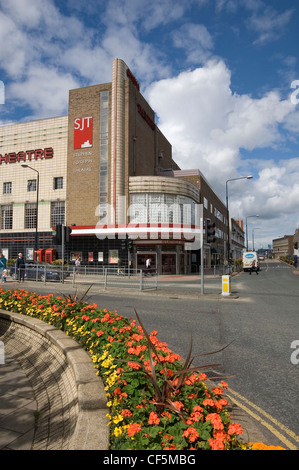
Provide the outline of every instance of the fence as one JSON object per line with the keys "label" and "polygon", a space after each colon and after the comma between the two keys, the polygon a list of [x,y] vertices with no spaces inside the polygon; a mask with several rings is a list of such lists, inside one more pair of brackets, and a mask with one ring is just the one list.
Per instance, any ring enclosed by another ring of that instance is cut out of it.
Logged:
{"label": "fence", "polygon": [[153,271],[149,272],[144,270],[124,267],[100,267],[82,266],[78,267],[72,266],[45,265],[41,264],[28,263],[22,271],[18,271],[15,266],[12,266],[9,273],[13,280],[21,281],[24,280],[40,281],[44,283],[53,282],[57,282],[75,285],[79,284],[98,285],[105,289],[114,288],[125,288],[138,290],[157,289],[158,283],[158,277],[157,273]]}
{"label": "fence", "polygon": [[71,276],[72,284],[80,284],[84,283],[89,284],[99,284],[106,289],[113,288],[125,288],[138,290],[157,289],[158,283],[158,276],[156,272],[147,272],[141,269],[136,269],[124,267],[105,267],[95,268],[87,266],[83,266],[79,268],[71,268],[72,270]]}
{"label": "fence", "polygon": [[[156,271],[149,272],[146,270],[115,266],[116,267],[106,266],[93,267],[88,265],[79,267],[71,266],[64,266],[45,264],[26,263],[25,270],[22,272],[17,271],[14,265],[9,270],[10,276],[15,280],[22,280],[22,273],[25,280],[40,281],[44,283],[55,282],[76,285],[82,284],[91,285],[97,285],[105,289],[115,288],[140,290],[141,291],[149,289],[158,290],[158,275]],[[210,268],[204,267],[204,276],[217,277],[225,274],[229,274],[228,265],[218,265]],[[230,266],[230,273],[237,269],[235,266]],[[200,274],[200,272],[191,274],[196,279]],[[173,276],[169,275],[169,282]]]}

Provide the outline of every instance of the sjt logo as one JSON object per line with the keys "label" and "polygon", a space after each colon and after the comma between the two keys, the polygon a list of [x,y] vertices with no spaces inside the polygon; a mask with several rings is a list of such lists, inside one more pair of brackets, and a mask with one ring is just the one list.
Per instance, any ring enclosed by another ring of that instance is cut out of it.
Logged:
{"label": "sjt logo", "polygon": [[93,124],[93,119],[91,115],[87,117],[77,118],[74,121],[74,149],[88,148],[92,146]]}

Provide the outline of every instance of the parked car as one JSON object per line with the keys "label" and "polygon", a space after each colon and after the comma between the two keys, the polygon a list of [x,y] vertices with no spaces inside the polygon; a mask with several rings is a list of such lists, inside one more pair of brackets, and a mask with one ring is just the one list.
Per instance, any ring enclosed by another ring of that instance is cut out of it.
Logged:
{"label": "parked car", "polygon": [[[61,270],[55,266],[48,263],[41,263],[33,261],[28,261],[30,262],[25,262],[25,271],[24,275],[25,279],[32,280],[36,280],[44,282],[45,281],[61,281]],[[17,269],[15,265],[10,268],[10,275],[14,281],[18,279],[18,274]],[[63,278],[69,277],[70,273],[66,271],[63,271]]]}

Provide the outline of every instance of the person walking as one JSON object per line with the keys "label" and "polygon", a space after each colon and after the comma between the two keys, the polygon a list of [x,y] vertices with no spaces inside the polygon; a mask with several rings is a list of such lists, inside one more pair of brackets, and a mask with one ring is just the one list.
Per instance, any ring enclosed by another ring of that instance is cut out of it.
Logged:
{"label": "person walking", "polygon": [[76,269],[75,269],[77,274],[79,274],[79,269],[81,264],[80,257],[81,256],[78,256],[75,262]]}
{"label": "person walking", "polygon": [[149,274],[151,270],[151,259],[149,256],[146,260],[146,274]]}
{"label": "person walking", "polygon": [[251,266],[249,273],[251,276],[252,271],[256,270],[255,271],[258,276],[258,270],[256,266],[255,260],[253,260]]}
{"label": "person walking", "polygon": [[[6,270],[6,259],[5,257],[1,252],[0,257],[0,276],[2,280],[3,271]],[[2,281],[3,283],[3,280]]]}
{"label": "person walking", "polygon": [[23,258],[23,254],[19,252],[18,257],[16,264],[16,267],[18,275],[18,282],[24,282],[25,270],[25,262]]}

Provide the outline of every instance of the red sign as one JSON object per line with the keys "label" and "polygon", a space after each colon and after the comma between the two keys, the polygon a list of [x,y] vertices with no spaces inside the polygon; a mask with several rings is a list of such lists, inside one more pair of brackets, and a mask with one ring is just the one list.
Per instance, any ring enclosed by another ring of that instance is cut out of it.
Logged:
{"label": "red sign", "polygon": [[155,124],[142,107],[138,104],[137,105],[138,111],[139,113],[147,123],[154,131],[155,129]]}
{"label": "red sign", "polygon": [[88,148],[92,147],[93,127],[93,118],[90,116],[86,117],[78,118],[74,120],[74,149]]}
{"label": "red sign", "polygon": [[47,148],[43,149],[28,150],[24,151],[14,152],[4,154],[0,154],[0,165],[3,163],[13,163],[31,161],[41,159],[46,159],[53,158],[54,154],[54,152],[53,148]]}
{"label": "red sign", "polygon": [[138,82],[134,75],[133,74],[130,70],[131,69],[127,69],[126,73],[128,77],[132,82],[138,90],[139,92],[140,87]]}

